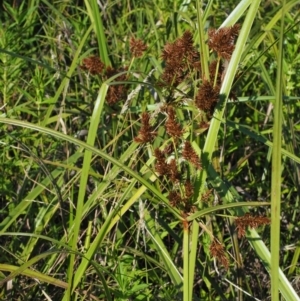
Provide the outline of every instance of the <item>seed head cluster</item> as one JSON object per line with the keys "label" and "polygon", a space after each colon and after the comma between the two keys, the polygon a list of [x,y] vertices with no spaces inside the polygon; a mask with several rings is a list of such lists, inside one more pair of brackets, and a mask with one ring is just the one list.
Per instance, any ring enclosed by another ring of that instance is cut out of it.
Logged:
{"label": "seed head cluster", "polygon": [[247,227],[253,228],[257,228],[258,226],[263,225],[270,224],[270,222],[271,222],[269,218],[262,216],[252,216],[252,215],[248,213],[243,216],[239,217],[235,220],[236,227],[239,239],[240,238],[244,236],[245,236]]}
{"label": "seed head cluster", "polygon": [[198,53],[193,45],[193,39],[192,35],[190,31],[186,31],[181,38],[177,39],[174,43],[167,43],[165,46],[161,56],[165,63],[165,68],[161,78],[163,86],[167,86],[176,87],[188,77],[194,69],[200,69],[200,58]]}
{"label": "seed head cluster", "polygon": [[[194,99],[194,105],[206,118],[200,120],[199,127],[205,130],[209,125],[208,120],[212,116],[220,96],[220,88],[226,72],[228,64],[235,48],[235,41],[239,33],[240,28],[238,24],[228,28],[212,29],[208,30],[208,46],[216,59],[209,64],[209,78],[201,78],[200,54],[194,46],[193,36],[191,32],[187,31],[179,38],[172,42],[166,43],[162,52],[161,57],[164,63],[164,68],[157,82],[166,103],[160,107],[158,113],[151,115],[145,111],[141,115],[141,125],[137,135],[134,140],[142,145],[156,142],[157,133],[155,116],[163,116],[163,120],[160,120],[160,126],[164,127],[164,131],[169,135],[170,141],[163,149],[158,147],[154,149],[155,162],[154,169],[159,178],[163,189],[167,189],[169,204],[179,210],[183,220],[183,227],[185,231],[189,231],[189,221],[185,218],[197,210],[196,200],[197,196],[194,191],[195,179],[193,172],[202,169],[201,159],[189,141],[184,137],[185,131],[177,115],[178,106],[183,103],[173,101],[178,90],[178,85],[192,82],[192,79],[198,78],[197,85],[191,89],[190,97]],[[81,68],[94,76],[98,76],[103,80],[116,76],[115,82],[120,82],[120,84],[110,86],[106,98],[108,104],[112,106],[127,97],[128,86],[124,83],[129,79],[128,67],[116,69],[106,65],[96,55],[83,59]],[[255,227],[271,222],[267,217],[255,217],[247,214],[236,219],[236,228],[239,239],[245,235],[247,227]],[[230,265],[223,245],[213,237],[210,249],[210,254],[227,269]],[[143,40],[132,37],[129,41],[129,49],[133,58],[141,58],[148,48]],[[212,188],[201,194],[201,200],[207,204],[212,192]]]}
{"label": "seed head cluster", "polygon": [[137,58],[141,57],[143,54],[147,49],[147,45],[145,45],[143,41],[140,39],[135,39],[133,36],[130,40],[130,51],[133,56]]}
{"label": "seed head cluster", "polygon": [[221,28],[217,30],[215,29],[210,29],[208,33],[209,38],[208,43],[209,48],[217,53],[218,56],[226,60],[230,60],[232,54],[235,48],[234,42],[239,33],[240,27],[239,23],[234,25],[234,26],[226,28],[226,27]]}

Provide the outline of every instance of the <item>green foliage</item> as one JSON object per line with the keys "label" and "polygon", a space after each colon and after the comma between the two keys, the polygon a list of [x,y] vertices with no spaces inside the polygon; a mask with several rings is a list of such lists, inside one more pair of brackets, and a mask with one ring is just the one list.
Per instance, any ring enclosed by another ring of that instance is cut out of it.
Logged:
{"label": "green foliage", "polygon": [[[0,13],[0,167],[0,236],[1,242],[0,299],[25,300],[186,300],[239,300],[268,299],[279,300],[278,291],[282,300],[299,300],[299,226],[299,117],[300,67],[299,2],[294,0],[284,3],[243,0],[239,3],[219,1],[123,1],[61,1],[33,0],[29,1],[3,1]],[[212,46],[210,29],[233,26],[240,23],[240,33],[234,38],[235,50],[227,60]],[[217,99],[210,98],[209,108],[205,110],[200,102],[208,85],[217,91]],[[182,54],[178,49],[190,39],[187,31],[191,33],[193,50],[187,46]],[[132,54],[134,44],[141,51],[141,56]],[[272,220],[272,224],[259,224],[266,216]],[[171,152],[159,154],[171,144]],[[215,59],[217,67],[211,72],[211,64]]]}

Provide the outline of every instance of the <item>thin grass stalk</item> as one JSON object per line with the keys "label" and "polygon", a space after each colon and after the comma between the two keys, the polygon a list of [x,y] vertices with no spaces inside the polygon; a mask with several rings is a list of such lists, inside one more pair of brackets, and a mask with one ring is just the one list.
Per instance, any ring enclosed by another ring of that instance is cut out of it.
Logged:
{"label": "thin grass stalk", "polygon": [[[215,212],[225,210],[227,209],[248,207],[252,206],[255,207],[266,206],[270,206],[270,203],[268,202],[258,202],[253,201],[249,202],[236,202],[228,203],[211,207],[198,211],[195,213],[190,215],[185,219],[188,221],[192,221],[200,218],[206,215],[208,215]],[[223,188],[226,189],[226,187]]]}
{"label": "thin grass stalk", "polygon": [[[258,9],[259,8],[260,0],[256,0],[252,2],[237,40],[236,46],[231,59],[220,91],[220,95],[225,95],[224,101],[226,101],[232,85],[243,51]],[[222,117],[225,109],[225,104],[219,105],[214,114],[209,130],[204,148],[203,153],[208,155],[208,159],[210,160],[213,152],[220,126]]]}
{"label": "thin grass stalk", "polygon": [[[82,172],[80,180],[78,200],[76,206],[76,214],[74,224],[73,236],[72,237],[71,244],[73,251],[77,250],[77,244],[79,236],[81,222],[85,196],[86,192],[86,187],[89,174],[91,160],[92,156],[92,152],[89,150],[85,150]],[[97,98],[95,104],[88,133],[87,144],[88,144],[93,146],[97,135],[97,131],[100,120],[100,118],[103,108],[107,91],[108,91],[108,85],[104,82],[101,87]],[[73,290],[72,284],[73,282],[74,267],[75,265],[75,254],[73,253],[70,257],[70,262],[68,274],[69,288],[70,297]]]}
{"label": "thin grass stalk", "polygon": [[[67,290],[68,284],[65,282],[55,278],[36,271],[34,271],[28,268],[24,268],[20,269],[20,267],[7,264],[0,264],[0,271],[3,271],[10,272],[13,276],[12,280],[14,278],[16,274],[25,276],[33,279],[37,279],[43,282],[45,282],[53,285],[54,286],[60,287]],[[5,281],[6,282],[10,280]]]}
{"label": "thin grass stalk", "polygon": [[107,49],[107,44],[102,21],[97,0],[85,0],[85,4],[88,12],[88,14],[92,22],[97,38],[98,45],[100,57],[102,61],[107,66],[111,66],[110,62]]}
{"label": "thin grass stalk", "polygon": [[[55,253],[61,253],[61,251],[57,250],[53,251],[48,251],[38,255],[34,257],[27,261],[19,267],[18,266],[16,270],[15,267],[16,266],[6,265],[6,267],[10,266],[11,270],[12,270],[10,274],[5,278],[0,281],[0,284],[1,286],[8,281],[13,279],[19,275],[24,273],[28,268],[32,266],[39,261]],[[29,270],[27,273],[27,276],[32,277],[33,277],[33,272],[32,274]],[[60,281],[55,280],[57,279],[52,278],[53,280],[53,284]],[[50,280],[50,276],[48,279],[44,278],[44,280],[48,281]],[[1,267],[4,269],[5,267],[5,265]]]}
{"label": "thin grass stalk", "polygon": [[254,45],[253,46],[250,42],[248,49],[254,48],[258,48],[258,47],[264,40],[268,34],[275,26],[282,16],[283,10],[288,11],[290,11],[295,5],[299,4],[299,0],[292,0],[285,4],[285,6],[282,6],[282,8],[278,10],[276,14],[274,16],[266,26],[264,26],[264,30],[260,37],[255,41]]}
{"label": "thin grass stalk", "polygon": [[212,9],[213,0],[209,0],[207,4],[206,3],[206,7],[203,15],[203,23],[204,25],[207,19],[210,15],[211,7]]}
{"label": "thin grass stalk", "polygon": [[196,259],[198,248],[199,224],[197,220],[196,219],[192,221],[191,226],[191,236],[190,234],[191,239],[190,243],[189,262],[189,295],[192,299],[193,293],[194,281],[195,275]]}
{"label": "thin grass stalk", "polygon": [[299,260],[300,254],[300,246],[298,246],[300,245],[296,246],[296,249],[294,253],[293,259],[292,259],[290,267],[288,271],[288,275],[292,275],[295,271],[296,267],[297,268]]}
{"label": "thin grass stalk", "polygon": [[90,245],[91,236],[92,232],[93,221],[89,221],[88,223],[88,227],[87,229],[85,241],[84,246],[84,250],[87,251],[89,249]]}
{"label": "thin grass stalk", "polygon": [[39,126],[35,124],[30,123],[14,119],[0,117],[0,123],[15,125],[15,126],[27,128],[46,134],[50,135],[57,138],[57,139],[61,139],[74,144],[82,147],[88,150],[110,162],[134,178],[138,180],[141,184],[146,186],[157,199],[163,202],[166,207],[168,208],[169,212],[173,214],[175,218],[181,220],[183,219],[178,210],[177,210],[169,204],[169,200],[161,193],[151,184],[137,173],[130,168],[126,165],[120,162],[119,160],[112,157],[103,151],[96,148],[84,142],[72,137],[48,128]]}
{"label": "thin grass stalk", "polygon": [[[255,139],[255,140],[260,142],[263,143],[271,148],[273,148],[273,143],[261,135],[257,134],[246,127],[242,126],[239,124],[233,123],[232,121],[228,120],[225,122],[231,127],[235,128],[239,130],[244,134],[248,135],[251,138]],[[281,154],[300,164],[300,157],[297,156],[283,148],[281,148]],[[272,97],[271,100],[276,99]]]}
{"label": "thin grass stalk", "polygon": [[167,272],[171,279],[173,283],[177,288],[182,290],[183,282],[184,279],[178,270],[175,263],[173,262],[169,253],[165,246],[165,245],[160,237],[158,232],[156,231],[156,227],[155,222],[147,210],[145,210],[144,213],[145,220],[147,233],[148,233],[156,248],[156,250],[159,255],[160,259],[163,263],[165,267]]}
{"label": "thin grass stalk", "polygon": [[[21,203],[20,203],[11,211],[9,216],[3,220],[0,224],[0,233],[4,233],[18,218],[21,215],[25,212],[27,208],[31,203],[26,200],[35,200],[38,196],[42,194],[45,189],[45,187],[47,187],[52,183],[51,178],[47,177],[41,183],[41,184],[36,187],[26,195]],[[63,169],[59,167],[59,168],[55,169],[51,174],[52,179],[57,179],[64,171]],[[75,162],[77,162],[78,158],[82,155],[77,153],[68,158],[68,163],[71,164]]]}
{"label": "thin grass stalk", "polygon": [[83,37],[79,46],[75,54],[71,65],[68,71],[61,84],[57,90],[53,98],[53,104],[49,105],[49,107],[41,125],[45,127],[48,123],[49,118],[50,118],[58,100],[61,95],[61,94],[65,88],[69,85],[70,79],[72,75],[77,67],[78,63],[78,59],[83,47],[86,42],[87,38],[88,38],[93,27],[91,26],[90,26]]}
{"label": "thin grass stalk", "polygon": [[228,27],[234,25],[244,13],[248,7],[251,3],[251,1],[247,0],[242,0],[235,8],[232,12],[226,19],[222,24],[220,27]]}
{"label": "thin grass stalk", "polygon": [[279,274],[278,276],[280,253],[280,225],[281,203],[281,158],[282,122],[282,115],[283,89],[282,85],[283,77],[283,42],[284,34],[285,0],[283,0],[282,7],[281,23],[277,65],[276,86],[276,96],[274,106],[273,144],[272,165],[271,194],[271,235],[270,239],[271,243],[271,297],[273,301],[279,301]]}
{"label": "thin grass stalk", "polygon": [[208,46],[206,42],[206,37],[203,23],[204,21],[202,17],[202,9],[201,7],[202,1],[198,0],[196,1],[197,15],[198,29],[199,31],[200,57],[202,74],[202,78],[206,78],[208,81],[210,77],[208,65],[209,59],[209,53]]}
{"label": "thin grass stalk", "polygon": [[[132,182],[127,188],[125,192],[123,193],[122,197],[118,202],[118,206],[112,210],[108,217],[106,219],[96,237],[90,245],[88,250],[87,251],[78,268],[75,273],[72,292],[74,292],[81,280],[85,273],[88,266],[99,246],[102,242],[111,227],[112,221],[115,216],[119,216],[119,212],[120,208],[127,196],[131,193],[136,181],[132,181]],[[112,300],[110,294],[107,293],[107,300],[111,301]],[[65,296],[63,300],[65,300],[66,296],[65,294]]]}
{"label": "thin grass stalk", "polygon": [[189,224],[187,221],[183,221],[183,300],[186,301],[192,301],[192,300],[189,287],[190,280],[189,261],[189,243],[190,245],[189,236]]}
{"label": "thin grass stalk", "polygon": [[[35,237],[35,238],[51,242],[54,245],[63,247],[63,251],[59,250],[48,251],[38,255],[29,260],[19,267],[9,265],[5,265],[0,264],[0,271],[11,271],[10,275],[0,281],[1,286],[8,281],[12,279],[21,274],[32,278],[36,278],[40,280],[63,288],[68,289],[68,283],[59,280],[54,278],[35,271],[29,270],[28,268],[36,263],[41,260],[56,253],[58,254],[65,253],[71,253],[73,252],[69,246],[61,242],[46,236],[27,233],[18,233],[9,232],[0,234],[0,236],[14,236]],[[110,293],[103,274],[100,265],[93,260],[89,260],[90,264],[94,267],[100,279],[108,301],[111,301]],[[84,255],[82,253],[75,251],[74,253],[78,256],[84,258]]]}

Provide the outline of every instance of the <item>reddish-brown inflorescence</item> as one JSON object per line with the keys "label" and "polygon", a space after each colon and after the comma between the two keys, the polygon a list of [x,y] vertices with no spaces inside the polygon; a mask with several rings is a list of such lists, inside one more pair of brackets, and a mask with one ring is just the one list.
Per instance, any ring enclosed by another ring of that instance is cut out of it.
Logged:
{"label": "reddish-brown inflorescence", "polygon": [[170,206],[177,207],[181,204],[182,200],[180,193],[176,191],[172,191],[169,193],[168,200],[169,198],[169,203],[172,205]]}
{"label": "reddish-brown inflorescence", "polygon": [[150,124],[150,116],[147,112],[143,112],[142,115],[141,120],[142,118],[142,126],[139,132],[138,137],[135,137],[134,140],[139,143],[144,143],[151,142],[154,138],[156,134],[156,132],[154,132],[152,127]]}
{"label": "reddish-brown inflorescence", "polygon": [[[117,85],[111,85],[108,90],[107,94],[106,99],[109,105],[112,105],[118,102],[126,97],[127,93],[127,89],[125,85],[123,84],[119,84]],[[109,78],[119,73],[127,70],[127,68],[117,70],[109,66],[110,67],[107,67],[105,72],[106,78]],[[125,73],[120,75],[114,80],[119,81],[125,81],[127,80],[127,76]]]}
{"label": "reddish-brown inflorescence", "polygon": [[208,190],[204,193],[203,193],[201,197],[201,201],[205,201],[203,202],[207,201],[210,196],[211,196],[213,189],[210,189]]}
{"label": "reddish-brown inflorescence", "polygon": [[181,128],[181,125],[176,121],[176,117],[175,110],[170,106],[167,107],[167,112],[168,116],[167,120],[165,124],[167,133],[172,137],[175,138],[180,138],[184,132]]}
{"label": "reddish-brown inflorescence", "polygon": [[169,170],[169,167],[166,161],[166,159],[164,153],[158,148],[157,147],[154,151],[154,154],[156,158],[155,170],[160,176],[164,176],[168,174]]}
{"label": "reddish-brown inflorescence", "polygon": [[195,101],[197,107],[201,110],[208,114],[212,114],[213,110],[214,110],[215,106],[219,99],[219,95],[220,87],[218,86],[213,86],[213,83],[209,81],[205,80],[204,80],[198,91]]}
{"label": "reddish-brown inflorescence", "polygon": [[167,146],[163,149],[163,153],[167,155],[170,155],[173,151],[174,153],[174,144],[172,143],[171,143],[167,144]]}
{"label": "reddish-brown inflorescence", "polygon": [[[103,78],[107,79],[123,71],[127,71],[127,68],[116,70],[113,68],[109,66],[106,69],[104,63],[99,59],[101,58],[94,56],[92,56],[87,58],[83,59],[83,63],[80,67],[84,70],[86,70],[92,74],[93,75],[98,75],[102,74]],[[127,93],[127,89],[125,85],[124,84],[121,84],[117,85],[111,85],[108,90],[107,94],[106,99],[109,105],[112,105],[125,98]],[[127,75],[126,74],[122,74],[115,79],[118,81],[126,81],[127,77]]]}
{"label": "reddish-brown inflorescence", "polygon": [[197,169],[201,169],[201,165],[199,156],[197,154],[193,148],[190,142],[188,141],[186,141],[184,145],[184,147],[182,153],[183,158],[184,158],[188,161],[192,163]]}
{"label": "reddish-brown inflorescence", "polygon": [[261,216],[253,216],[248,213],[244,214],[246,215],[236,218],[235,222],[237,231],[238,233],[238,237],[240,238],[244,236],[245,236],[247,226],[252,227],[250,228],[255,228],[261,225],[271,224],[269,223],[271,222],[269,218]]}
{"label": "reddish-brown inflorescence", "polygon": [[142,40],[138,39],[135,39],[133,36],[130,40],[130,51],[133,56],[137,58],[142,56],[145,51],[146,51],[147,47]]}
{"label": "reddish-brown inflorescence", "polygon": [[191,182],[190,181],[186,181],[185,186],[184,184],[185,188],[185,193],[186,199],[190,200],[193,196],[194,192],[194,188]]}
{"label": "reddish-brown inflorescence", "polygon": [[166,65],[163,73],[161,78],[164,84],[165,85],[175,87],[183,81],[187,77],[188,77],[193,69],[200,69],[200,61],[199,54],[193,45],[193,40],[192,35],[190,31],[186,31],[181,38],[177,39],[174,43],[168,43],[166,44],[162,53],[162,58],[165,62]]}
{"label": "reddish-brown inflorescence", "polygon": [[233,26],[228,28],[224,27],[217,30],[215,29],[210,29],[208,32],[209,39],[208,40],[208,44],[209,48],[217,52],[218,56],[224,58],[222,59],[230,60],[232,54],[235,48],[234,41],[235,43],[235,38],[238,36],[240,28],[240,24],[236,24]]}
{"label": "reddish-brown inflorescence", "polygon": [[156,158],[155,171],[161,176],[166,176],[174,183],[175,183],[179,182],[180,178],[180,173],[178,172],[176,160],[174,159],[170,159],[172,160],[168,163],[167,164],[166,159],[164,154],[161,150],[157,149],[155,149],[154,154]]}
{"label": "reddish-brown inflorescence", "polygon": [[174,207],[176,207],[181,210],[181,211],[184,216],[188,216],[188,214],[195,211],[195,207],[192,203],[192,199],[194,192],[193,186],[191,182],[190,181],[186,181],[184,185],[184,196],[182,196],[180,192],[175,190],[170,192],[169,195],[169,200],[170,204]]}
{"label": "reddish-brown inflorescence", "polygon": [[171,159],[170,163],[168,165],[168,175],[170,178],[171,182],[176,183],[180,181],[180,173],[178,171],[177,164],[175,159]]}
{"label": "reddish-brown inflorescence", "polygon": [[83,63],[80,67],[84,70],[86,70],[92,74],[93,75],[98,75],[102,73],[105,67],[104,63],[101,61],[99,57],[95,56],[90,56],[90,57],[83,59]]}
{"label": "reddish-brown inflorescence", "polygon": [[211,244],[210,249],[210,254],[220,262],[225,268],[226,269],[228,269],[229,266],[229,262],[224,250],[224,246],[221,244],[220,244],[215,238]]}

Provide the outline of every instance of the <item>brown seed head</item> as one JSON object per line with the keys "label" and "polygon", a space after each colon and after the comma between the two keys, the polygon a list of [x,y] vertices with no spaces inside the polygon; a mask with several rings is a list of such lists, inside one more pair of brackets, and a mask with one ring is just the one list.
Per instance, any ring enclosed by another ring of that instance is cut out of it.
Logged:
{"label": "brown seed head", "polygon": [[130,51],[134,57],[138,57],[137,58],[142,56],[144,51],[148,48],[147,47],[143,42],[143,41],[139,39],[135,39],[133,36],[130,40]]}
{"label": "brown seed head", "polygon": [[103,62],[101,61],[99,57],[95,56],[93,56],[83,59],[83,63],[80,67],[84,70],[86,70],[92,74],[92,75],[101,74],[105,66]]}

